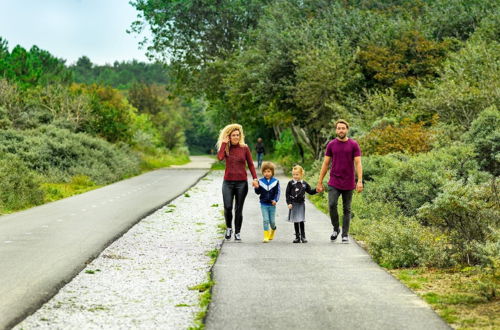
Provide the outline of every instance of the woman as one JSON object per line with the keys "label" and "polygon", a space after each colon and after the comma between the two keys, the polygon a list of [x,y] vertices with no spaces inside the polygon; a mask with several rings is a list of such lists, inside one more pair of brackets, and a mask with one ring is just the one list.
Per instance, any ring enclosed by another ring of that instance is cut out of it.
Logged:
{"label": "woman", "polygon": [[253,177],[253,187],[257,188],[259,186],[257,177],[251,154],[249,148],[244,142],[244,135],[242,126],[238,124],[229,124],[221,130],[217,144],[218,150],[218,158],[221,162],[225,158],[226,165],[222,189],[224,208],[224,214],[227,230],[226,228],[225,238],[230,239],[233,231],[232,222],[232,217],[233,200],[235,200],[235,223],[234,236],[237,241],[241,240],[240,233],[243,218],[242,215],[244,201],[248,192],[247,175],[245,161]]}

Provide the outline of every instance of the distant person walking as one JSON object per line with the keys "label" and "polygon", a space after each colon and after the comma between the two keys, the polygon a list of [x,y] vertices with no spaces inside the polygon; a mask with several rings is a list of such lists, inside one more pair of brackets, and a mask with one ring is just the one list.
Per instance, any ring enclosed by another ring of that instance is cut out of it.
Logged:
{"label": "distant person walking", "polygon": [[[330,178],[328,182],[328,190],[329,210],[331,221],[333,228],[333,232],[330,238],[334,242],[340,233],[339,222],[339,218],[337,208],[339,196],[342,196],[343,213],[342,234],[342,243],[349,243],[348,235],[351,217],[351,203],[354,189],[358,192],[362,192],[363,188],[362,175],[361,150],[357,142],[347,137],[349,129],[349,125],[347,121],[340,119],[335,122],[336,138],[329,142],[327,146],[317,186],[317,191],[320,192],[324,191],[323,180],[329,167],[330,169]],[[355,180],[355,171],[357,178],[357,183]]]}
{"label": "distant person walking", "polygon": [[253,188],[259,187],[258,181],[254,165],[250,151],[244,140],[244,134],[242,126],[238,124],[229,124],[221,130],[217,144],[219,150],[217,156],[220,161],[225,160],[226,165],[222,189],[224,208],[224,215],[227,229],[224,237],[229,240],[233,231],[232,221],[233,217],[232,211],[233,207],[233,201],[235,201],[234,232],[234,237],[237,242],[241,240],[240,232],[242,224],[243,218],[242,214],[244,202],[248,192],[248,188],[246,167],[245,163],[247,164],[253,178]]}
{"label": "distant person walking", "polygon": [[257,140],[256,149],[257,156],[258,168],[261,168],[263,160],[263,155],[264,157],[265,150],[262,138],[259,137]]}

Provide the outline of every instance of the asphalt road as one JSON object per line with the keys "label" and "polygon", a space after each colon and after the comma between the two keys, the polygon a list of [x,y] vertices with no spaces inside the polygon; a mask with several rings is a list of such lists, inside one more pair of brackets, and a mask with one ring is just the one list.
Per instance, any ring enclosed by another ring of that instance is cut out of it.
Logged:
{"label": "asphalt road", "polygon": [[194,162],[182,168],[157,170],[89,192],[13,214],[0,217],[0,329],[11,327],[38,308],[43,303],[53,296],[60,288],[84,268],[86,263],[94,258],[107,246],[124,233],[139,220],[184,192],[207,173],[210,160],[194,157]]}
{"label": "asphalt road", "polygon": [[331,243],[329,239],[332,229],[329,217],[318,210],[310,202],[306,203],[306,233],[309,243],[294,244],[293,224],[285,221],[288,211],[283,197],[288,179],[281,177],[282,199],[278,204],[276,237],[271,243],[262,244],[263,232],[260,208],[256,195],[251,188],[245,203],[241,244],[232,240],[224,243],[213,270],[215,283],[206,323],[206,329],[399,329],[451,329],[448,325],[422,300],[375,263],[367,253],[353,241],[349,244]]}

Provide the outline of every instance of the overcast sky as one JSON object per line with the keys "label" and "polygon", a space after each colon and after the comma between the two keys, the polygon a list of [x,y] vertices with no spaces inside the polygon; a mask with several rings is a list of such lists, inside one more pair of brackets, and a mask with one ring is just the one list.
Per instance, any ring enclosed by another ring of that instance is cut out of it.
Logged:
{"label": "overcast sky", "polygon": [[135,34],[125,33],[135,19],[138,12],[129,4],[129,0],[0,0],[0,36],[8,41],[10,51],[18,44],[28,49],[35,45],[42,49],[47,50],[56,57],[66,59],[66,64],[73,64],[80,56],[87,55],[94,64],[112,63],[116,60],[120,61],[136,59],[142,61],[147,61],[144,50],[139,50],[138,42],[143,39]]}

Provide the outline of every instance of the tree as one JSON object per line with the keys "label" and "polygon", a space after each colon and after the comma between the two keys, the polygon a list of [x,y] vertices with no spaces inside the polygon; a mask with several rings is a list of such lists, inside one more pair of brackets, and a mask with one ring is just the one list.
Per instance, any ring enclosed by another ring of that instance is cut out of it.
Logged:
{"label": "tree", "polygon": [[368,81],[368,87],[388,88],[392,88],[403,96],[407,96],[411,95],[411,87],[419,83],[425,83],[437,77],[438,70],[445,57],[450,46],[450,42],[436,42],[426,39],[417,31],[410,31],[402,34],[400,38],[391,41],[390,46],[380,46],[372,44],[361,50],[358,55],[358,61],[363,68],[363,72]]}

